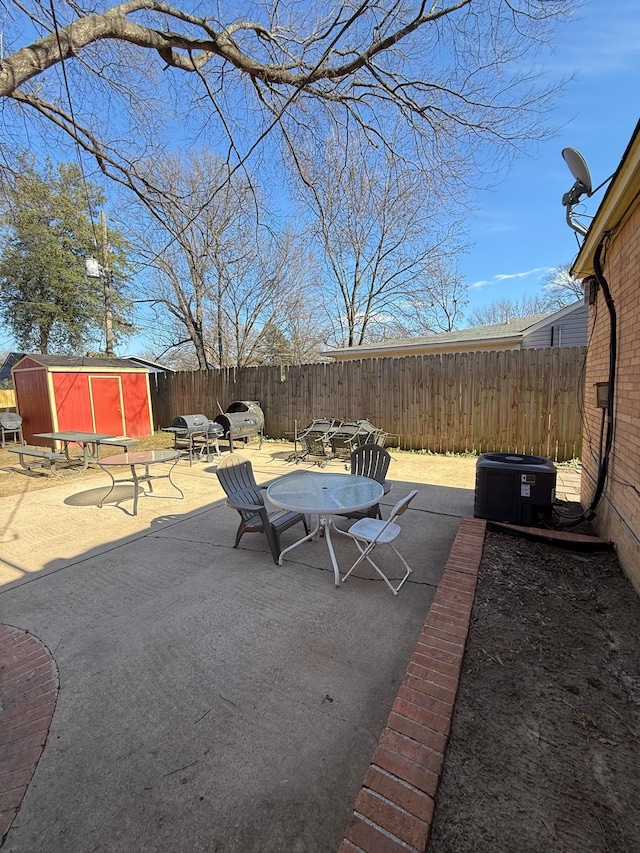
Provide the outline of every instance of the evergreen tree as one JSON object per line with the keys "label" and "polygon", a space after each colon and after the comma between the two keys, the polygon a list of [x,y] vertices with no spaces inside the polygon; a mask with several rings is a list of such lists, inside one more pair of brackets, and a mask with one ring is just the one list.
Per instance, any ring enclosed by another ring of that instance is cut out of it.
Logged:
{"label": "evergreen tree", "polygon": [[[54,164],[48,159],[41,175],[33,159],[25,155],[22,159],[22,168],[10,184],[3,186],[2,232],[0,246],[0,315],[22,349],[46,353],[53,349],[62,352],[82,352],[102,331],[104,323],[104,288],[100,280],[88,278],[85,273],[85,258],[96,253],[97,213],[105,200],[100,187],[84,181],[79,166],[71,164]],[[124,255],[127,243],[118,231],[108,233],[109,249],[109,265],[114,282],[123,281],[127,270]],[[112,287],[112,304],[116,336],[132,330],[126,319],[130,304],[117,287]]]}

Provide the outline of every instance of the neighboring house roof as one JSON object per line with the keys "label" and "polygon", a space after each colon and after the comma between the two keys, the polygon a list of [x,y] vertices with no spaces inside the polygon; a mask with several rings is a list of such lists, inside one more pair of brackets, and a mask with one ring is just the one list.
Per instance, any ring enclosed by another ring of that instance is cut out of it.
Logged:
{"label": "neighboring house roof", "polygon": [[[518,349],[528,337],[535,334],[546,328],[554,326],[575,312],[584,311],[584,304],[580,301],[551,313],[515,318],[508,322],[475,327],[444,333],[395,339],[356,347],[330,350],[322,354],[340,360],[379,357],[383,357],[499,349]],[[585,343],[586,341],[586,311],[585,313]]]}
{"label": "neighboring house roof", "polygon": [[634,204],[640,191],[640,120],[633,134],[586,235],[581,248],[571,270],[571,274],[578,278],[586,278],[594,275],[594,261],[596,250],[603,235],[607,232],[620,229],[634,209]]}
{"label": "neighboring house roof", "polygon": [[12,379],[11,369],[26,353],[11,352],[6,356],[5,360],[0,368],[0,381]]}
{"label": "neighboring house roof", "polygon": [[150,372],[156,373],[165,372],[173,373],[177,371],[175,369],[151,360],[139,356],[131,355],[125,355],[120,357],[127,360],[129,360],[138,365],[149,368]]}

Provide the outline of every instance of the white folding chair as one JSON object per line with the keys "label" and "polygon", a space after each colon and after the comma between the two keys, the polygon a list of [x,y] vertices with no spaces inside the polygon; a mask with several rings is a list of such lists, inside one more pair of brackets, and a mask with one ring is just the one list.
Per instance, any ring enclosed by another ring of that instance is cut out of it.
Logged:
{"label": "white folding chair", "polygon": [[[403,514],[413,499],[417,494],[417,490],[412,490],[407,496],[402,499],[393,507],[390,517],[386,522],[376,518],[363,518],[354,523],[345,533],[353,538],[360,552],[360,556],[342,579],[343,583],[359,564],[364,560],[368,561],[385,582],[395,596],[396,595],[412,571],[406,561],[392,543],[397,538],[401,531],[401,527],[396,523],[397,518]],[[405,567],[405,574],[399,584],[395,587],[377,564],[373,560],[370,555],[378,544],[387,544],[395,553]]]}

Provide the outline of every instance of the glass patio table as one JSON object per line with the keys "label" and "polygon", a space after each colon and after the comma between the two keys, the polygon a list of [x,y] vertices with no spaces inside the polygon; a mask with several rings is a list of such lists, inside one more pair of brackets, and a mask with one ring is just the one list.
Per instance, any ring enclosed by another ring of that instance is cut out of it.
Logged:
{"label": "glass patio table", "polygon": [[[112,483],[108,493],[103,497],[99,504],[100,509],[118,483],[134,483],[134,500],[133,515],[137,515],[138,496],[141,490],[141,484],[149,483],[149,492],[153,494],[152,480],[166,478],[180,495],[180,499],[184,499],[184,493],[172,480],[171,473],[180,456],[180,452],[173,450],[145,450],[122,453],[110,456],[97,460],[98,465],[110,476]],[[129,467],[131,476],[116,480],[111,469],[120,467]],[[166,464],[171,463],[168,469],[161,473],[150,474],[150,467],[159,463]],[[136,467],[142,467],[144,472],[138,473]]]}
{"label": "glass patio table", "polygon": [[333,568],[336,586],[340,587],[340,573],[331,537],[332,530],[343,533],[333,522],[333,515],[341,515],[366,509],[379,502],[384,493],[383,486],[375,480],[357,475],[303,471],[283,476],[267,487],[267,498],[278,507],[317,516],[317,523],[314,529],[306,536],[283,550],[278,561],[282,565],[284,555],[305,542],[317,536],[323,528]]}

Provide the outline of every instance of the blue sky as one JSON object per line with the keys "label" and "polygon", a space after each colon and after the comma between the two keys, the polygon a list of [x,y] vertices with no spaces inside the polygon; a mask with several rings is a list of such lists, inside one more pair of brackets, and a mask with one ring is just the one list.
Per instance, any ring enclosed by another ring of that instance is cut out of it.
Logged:
{"label": "blue sky", "polygon": [[[538,293],[547,274],[557,266],[573,261],[578,249],[577,236],[567,225],[561,199],[574,180],[560,153],[564,147],[577,147],[589,164],[594,188],[615,172],[640,115],[640,0],[585,0],[577,5],[572,20],[558,27],[554,49],[541,59],[550,81],[571,77],[556,99],[548,121],[559,128],[556,136],[515,158],[498,187],[477,193],[468,220],[468,251],[459,256],[459,271],[468,288],[469,305],[466,313],[505,297],[517,300]],[[585,211],[593,216],[607,186],[585,201]],[[135,351],[148,347],[142,334],[125,344],[122,351]],[[0,327],[0,351],[13,345],[5,329]]]}
{"label": "blue sky", "polygon": [[[501,184],[493,190],[478,194],[469,232],[471,248],[460,260],[460,271],[469,288],[469,311],[505,297],[517,299],[538,293],[548,270],[573,260],[578,250],[576,235],[566,224],[562,196],[572,185],[574,180],[561,155],[562,148],[573,147],[580,151],[589,166],[594,189],[616,170],[640,115],[640,0],[586,0],[572,21],[560,28],[557,48],[543,63],[556,77],[573,76],[557,99],[550,121],[560,128],[555,138],[538,145],[538,150],[516,159]],[[584,211],[593,216],[606,190],[606,185],[585,202]]]}

